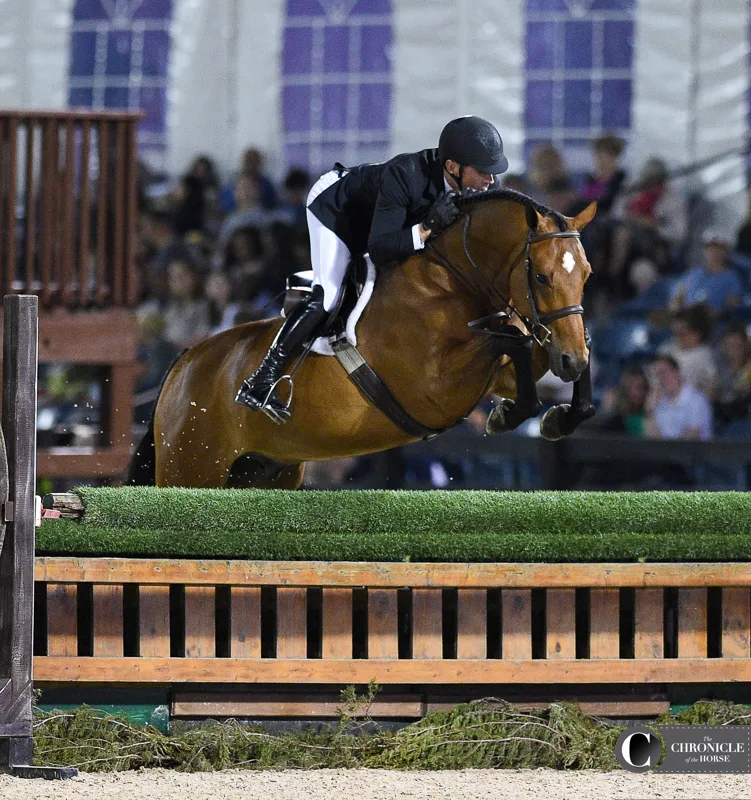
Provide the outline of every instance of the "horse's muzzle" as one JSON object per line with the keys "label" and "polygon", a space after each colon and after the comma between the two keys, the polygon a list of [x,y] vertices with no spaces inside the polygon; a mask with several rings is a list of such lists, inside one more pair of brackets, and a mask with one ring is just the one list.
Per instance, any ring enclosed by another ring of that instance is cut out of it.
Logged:
{"label": "horse's muzzle", "polygon": [[551,372],[565,382],[575,382],[589,365],[588,350],[585,356],[566,352],[560,353],[552,347],[549,354],[550,358]]}

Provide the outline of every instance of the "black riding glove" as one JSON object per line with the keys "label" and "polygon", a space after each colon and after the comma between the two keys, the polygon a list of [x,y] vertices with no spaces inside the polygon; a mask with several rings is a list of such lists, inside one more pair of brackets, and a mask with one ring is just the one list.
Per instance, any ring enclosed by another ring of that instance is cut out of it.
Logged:
{"label": "black riding glove", "polygon": [[459,216],[459,211],[454,201],[454,194],[445,192],[439,195],[430,207],[426,216],[422,223],[425,228],[430,230],[432,235],[435,235],[449,226],[457,220]]}

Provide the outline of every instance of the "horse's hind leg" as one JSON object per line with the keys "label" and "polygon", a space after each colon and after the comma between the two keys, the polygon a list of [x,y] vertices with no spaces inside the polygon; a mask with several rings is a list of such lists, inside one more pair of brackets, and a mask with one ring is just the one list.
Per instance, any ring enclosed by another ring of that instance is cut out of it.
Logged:
{"label": "horse's hind leg", "polygon": [[243,489],[257,488],[262,489],[297,489],[301,485],[305,467],[305,463],[295,464],[280,464],[258,454],[246,454],[236,460],[231,469],[227,485],[228,488]]}

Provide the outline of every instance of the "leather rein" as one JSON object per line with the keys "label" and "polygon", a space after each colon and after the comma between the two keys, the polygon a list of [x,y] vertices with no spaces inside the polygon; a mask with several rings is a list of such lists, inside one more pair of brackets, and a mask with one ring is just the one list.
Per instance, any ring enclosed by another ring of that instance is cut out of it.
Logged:
{"label": "leather rein", "polygon": [[516,315],[530,333],[531,337],[541,346],[549,345],[552,333],[548,325],[559,319],[576,314],[583,315],[584,310],[582,305],[571,305],[540,315],[536,300],[533,283],[534,269],[531,253],[531,245],[553,239],[581,239],[578,231],[563,231],[535,235],[533,230],[529,229],[526,239],[523,252],[515,258],[509,271],[509,277],[520,261],[523,254],[527,281],[527,297],[531,310],[531,318],[525,315],[500,293],[480,269],[468,251],[468,233],[471,215],[465,213],[462,237],[462,244],[466,258],[473,268],[480,283],[488,293],[483,294],[469,282],[459,269],[439,250],[435,243],[430,242],[429,247],[436,255],[442,265],[446,268],[472,293],[483,298],[490,297],[492,303],[499,311],[472,321],[467,324],[468,328],[474,332],[498,336],[506,336],[487,327],[486,323],[499,319],[509,319],[511,315]]}

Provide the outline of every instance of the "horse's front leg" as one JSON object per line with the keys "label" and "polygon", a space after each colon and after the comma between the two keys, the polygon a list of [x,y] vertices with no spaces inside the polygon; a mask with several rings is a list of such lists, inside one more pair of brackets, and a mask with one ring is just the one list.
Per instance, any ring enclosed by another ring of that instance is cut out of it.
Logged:
{"label": "horse's front leg", "polygon": [[538,415],[542,407],[537,393],[533,368],[533,341],[531,337],[525,336],[517,328],[512,328],[504,345],[504,354],[510,357],[514,368],[516,391],[515,400],[504,398],[489,414],[486,424],[487,434],[496,434],[513,430],[527,420]]}
{"label": "horse's front leg", "polygon": [[595,408],[592,401],[592,383],[589,363],[585,370],[574,384],[571,404],[560,404],[549,409],[542,418],[540,426],[540,432],[542,437],[550,441],[555,441],[571,434],[581,423],[595,415]]}

